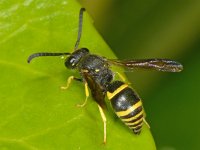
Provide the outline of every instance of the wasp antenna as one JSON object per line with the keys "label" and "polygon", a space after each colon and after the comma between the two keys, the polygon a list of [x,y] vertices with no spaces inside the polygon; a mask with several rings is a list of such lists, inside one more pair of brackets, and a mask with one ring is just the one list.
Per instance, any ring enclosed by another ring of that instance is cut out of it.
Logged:
{"label": "wasp antenna", "polygon": [[83,15],[83,13],[86,9],[85,8],[81,8],[80,11],[79,15],[79,19],[78,32],[77,40],[75,44],[74,51],[77,50],[78,46],[80,42],[82,31]]}
{"label": "wasp antenna", "polygon": [[66,55],[70,55],[70,53],[50,53],[46,52],[43,52],[39,53],[35,53],[29,56],[27,60],[28,63],[30,63],[33,58],[45,56],[59,56]]}

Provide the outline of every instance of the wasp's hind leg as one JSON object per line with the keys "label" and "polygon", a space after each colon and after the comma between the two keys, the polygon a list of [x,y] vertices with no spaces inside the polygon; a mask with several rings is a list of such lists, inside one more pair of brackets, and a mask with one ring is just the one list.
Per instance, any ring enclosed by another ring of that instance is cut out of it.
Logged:
{"label": "wasp's hind leg", "polygon": [[122,81],[128,84],[132,84],[129,82],[127,82],[126,78],[120,73],[119,72],[115,72]]}
{"label": "wasp's hind leg", "polygon": [[83,80],[75,77],[74,76],[70,76],[67,80],[67,84],[68,85],[59,87],[63,90],[64,90],[68,89],[72,81],[73,80],[74,80],[78,81],[83,82]]}
{"label": "wasp's hind leg", "polygon": [[147,119],[143,118],[143,122],[147,125],[148,128],[150,128],[150,126],[146,120]]}
{"label": "wasp's hind leg", "polygon": [[103,143],[106,144],[106,117],[102,108],[99,104],[98,106],[102,120],[104,124],[104,138]]}
{"label": "wasp's hind leg", "polygon": [[87,82],[85,82],[85,94],[86,96],[85,101],[81,104],[77,104],[77,107],[84,107],[86,105],[88,97],[89,97],[89,93],[88,86]]}

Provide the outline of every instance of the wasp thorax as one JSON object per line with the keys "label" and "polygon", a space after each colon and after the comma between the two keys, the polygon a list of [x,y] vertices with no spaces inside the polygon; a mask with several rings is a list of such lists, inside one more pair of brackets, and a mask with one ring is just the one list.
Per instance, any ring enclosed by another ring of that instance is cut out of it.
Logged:
{"label": "wasp thorax", "polygon": [[86,48],[82,48],[80,49],[79,49],[75,51],[67,58],[65,62],[65,66],[70,69],[72,69],[76,68],[81,59],[89,53],[89,50]]}

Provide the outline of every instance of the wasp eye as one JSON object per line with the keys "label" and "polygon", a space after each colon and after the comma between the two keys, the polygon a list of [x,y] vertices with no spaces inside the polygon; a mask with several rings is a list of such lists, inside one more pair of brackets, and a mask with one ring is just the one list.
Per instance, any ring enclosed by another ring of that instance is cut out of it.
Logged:
{"label": "wasp eye", "polygon": [[77,59],[74,57],[72,56],[70,57],[66,60],[65,65],[67,68],[71,68],[72,69],[76,66],[77,62]]}
{"label": "wasp eye", "polygon": [[70,69],[75,69],[76,68],[78,64],[81,59],[82,58],[87,55],[88,55],[89,51],[88,49],[84,48],[77,50],[73,52],[70,56],[70,57],[67,58],[65,62],[65,66]]}
{"label": "wasp eye", "polygon": [[71,65],[72,63],[72,67],[73,66],[76,59],[75,58],[71,58],[69,62]]}

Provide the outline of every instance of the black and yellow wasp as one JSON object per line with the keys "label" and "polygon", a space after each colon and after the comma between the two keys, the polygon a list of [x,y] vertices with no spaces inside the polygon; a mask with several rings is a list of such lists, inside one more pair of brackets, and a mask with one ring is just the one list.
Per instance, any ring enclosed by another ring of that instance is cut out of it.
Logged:
{"label": "black and yellow wasp", "polygon": [[184,68],[181,64],[175,61],[167,59],[151,59],[129,60],[125,60],[109,59],[93,54],[91,54],[87,48],[78,48],[82,32],[83,13],[85,9],[81,7],[79,17],[79,28],[77,40],[75,45],[74,52],[70,53],[46,53],[48,52],[35,53],[29,56],[28,63],[35,57],[46,56],[53,56],[70,55],[65,61],[65,66],[69,69],[75,69],[79,71],[81,78],[77,78],[73,76],[69,77],[67,82],[67,86],[62,88],[66,90],[73,79],[85,83],[85,88],[86,98],[84,102],[81,106],[83,106],[86,104],[89,94],[88,85],[91,91],[92,96],[97,103],[102,119],[104,123],[104,143],[106,143],[106,118],[104,113],[103,108],[105,108],[105,95],[107,94],[108,99],[109,99],[114,110],[117,115],[135,134],[139,134],[141,131],[143,123],[146,122],[144,118],[144,112],[141,99],[128,84],[126,84],[122,76],[118,73],[117,73],[122,79],[122,81],[114,80],[115,72],[111,71],[110,66],[115,65],[121,66],[125,68],[130,70],[139,68],[148,69],[167,72],[179,72]]}

